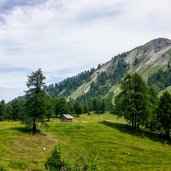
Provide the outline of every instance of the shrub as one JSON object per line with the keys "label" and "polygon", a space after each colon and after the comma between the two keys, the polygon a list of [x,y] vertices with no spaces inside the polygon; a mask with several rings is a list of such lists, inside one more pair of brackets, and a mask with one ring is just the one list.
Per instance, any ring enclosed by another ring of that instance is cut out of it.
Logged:
{"label": "shrub", "polygon": [[61,158],[61,153],[59,145],[57,148],[55,145],[55,147],[51,153],[51,156],[49,156],[45,164],[45,166],[46,170],[53,171],[68,171],[71,169],[67,166],[69,165]]}
{"label": "shrub", "polygon": [[8,171],[2,166],[0,166],[0,171]]}

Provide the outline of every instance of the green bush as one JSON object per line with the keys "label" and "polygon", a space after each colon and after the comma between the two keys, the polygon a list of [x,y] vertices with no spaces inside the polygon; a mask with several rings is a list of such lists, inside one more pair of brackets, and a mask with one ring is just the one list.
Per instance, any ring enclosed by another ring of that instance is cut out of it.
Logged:
{"label": "green bush", "polygon": [[97,171],[98,169],[96,163],[97,159],[97,155],[93,162],[87,159],[86,156],[78,154],[77,152],[77,154],[79,157],[75,163],[69,164],[65,161],[62,159],[61,154],[60,147],[58,146],[59,147],[55,147],[53,151],[51,152],[51,156],[49,156],[45,164],[45,166],[46,170],[53,171]]}
{"label": "green bush", "polygon": [[8,171],[2,166],[0,166],[0,171]]}
{"label": "green bush", "polygon": [[68,166],[68,165],[61,157],[60,147],[58,146],[57,148],[55,145],[55,147],[51,153],[51,156],[49,156],[45,164],[45,166],[46,170],[53,171],[69,171],[70,169]]}

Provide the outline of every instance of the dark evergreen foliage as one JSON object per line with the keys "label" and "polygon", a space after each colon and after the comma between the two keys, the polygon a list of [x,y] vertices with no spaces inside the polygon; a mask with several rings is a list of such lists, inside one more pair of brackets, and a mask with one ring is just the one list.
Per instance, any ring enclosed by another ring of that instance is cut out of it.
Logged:
{"label": "dark evergreen foliage", "polygon": [[46,95],[45,98],[46,108],[45,115],[47,119],[47,121],[50,121],[50,118],[53,117],[55,110],[54,100],[48,95]]}
{"label": "dark evergreen foliage", "polygon": [[55,99],[55,113],[56,117],[60,116],[61,118],[62,114],[66,114],[70,113],[69,109],[69,105],[65,98],[64,97],[60,97],[60,98]]}
{"label": "dark evergreen foliage", "polygon": [[55,147],[51,153],[51,156],[49,156],[45,164],[45,166],[46,170],[53,171],[68,171],[71,169],[67,166],[69,165],[62,159],[61,154],[60,147]]}
{"label": "dark evergreen foliage", "polygon": [[44,118],[46,115],[46,108],[47,110],[46,103],[46,94],[44,90],[43,91],[44,82],[45,78],[40,68],[36,72],[30,73],[32,74],[28,76],[28,81],[26,84],[28,88],[28,89],[26,92],[26,97],[25,110],[26,108],[25,114],[23,118],[25,124],[32,127],[32,133],[36,133],[37,131],[37,123],[40,122],[43,126],[45,123]]}
{"label": "dark evergreen foliage", "polygon": [[167,140],[171,141],[171,96],[167,91],[165,92],[164,92],[162,96],[161,95],[158,108],[157,116],[158,122],[159,120],[160,128],[164,133]]}
{"label": "dark evergreen foliage", "polygon": [[0,121],[2,121],[5,117],[6,112],[5,105],[5,101],[3,99],[0,103]]}
{"label": "dark evergreen foliage", "polygon": [[152,86],[148,88],[149,104],[149,112],[145,127],[148,128],[153,131],[154,130],[158,129],[158,125],[157,116],[156,109],[157,111],[159,101],[158,92],[155,88],[155,87]]}
{"label": "dark evergreen foliage", "polygon": [[6,104],[6,114],[4,119],[10,121],[8,120],[12,120],[12,113],[14,113],[12,107],[10,103],[8,104]]}
{"label": "dark evergreen foliage", "polygon": [[136,57],[133,63],[134,67],[135,66],[139,63],[140,60],[137,58]]}
{"label": "dark evergreen foliage", "polygon": [[79,103],[77,101],[74,105],[74,113],[77,114],[77,117],[81,114],[83,113],[83,106]]}
{"label": "dark evergreen foliage", "polygon": [[22,115],[24,111],[23,112],[24,109],[23,108],[24,104],[23,101],[19,101],[18,99],[14,99],[10,104],[12,108],[11,114],[11,118],[9,119],[16,120],[22,120],[22,118],[23,120]]}
{"label": "dark evergreen foliage", "polygon": [[15,100],[10,101],[12,102],[6,103],[5,102],[3,99],[0,103],[0,118],[1,122],[3,120],[12,120],[16,121],[18,120],[22,120],[23,113],[24,109],[24,102],[22,100],[14,99]]}
{"label": "dark evergreen foliage", "polygon": [[[168,66],[169,67],[165,70],[160,69],[159,71],[155,73],[151,76],[148,78],[148,85],[152,86],[150,85],[152,85],[156,87],[159,91],[163,90],[167,87],[171,85],[171,68]],[[169,65],[171,64],[167,64]]]}
{"label": "dark evergreen foliage", "polygon": [[139,128],[140,125],[145,125],[146,122],[148,117],[149,111],[149,105],[150,103],[148,93],[148,89],[146,84],[139,75],[135,73],[134,75],[127,75],[121,84],[121,92],[115,99],[115,112],[116,112],[120,115],[118,116],[123,116],[130,122],[131,122],[132,127],[135,129]]}
{"label": "dark evergreen foliage", "polygon": [[44,88],[51,96],[55,98],[55,97],[59,96],[59,95],[61,92],[63,96],[65,96],[69,95],[71,91],[75,90],[77,88],[85,82],[89,80],[91,76],[95,69],[93,67],[91,70],[85,71],[77,75],[66,79],[61,82],[47,86],[44,87]]}

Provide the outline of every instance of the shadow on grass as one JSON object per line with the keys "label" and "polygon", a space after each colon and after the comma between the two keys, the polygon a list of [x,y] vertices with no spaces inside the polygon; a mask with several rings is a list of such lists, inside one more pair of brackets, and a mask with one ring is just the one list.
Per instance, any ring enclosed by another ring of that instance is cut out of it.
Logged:
{"label": "shadow on grass", "polygon": [[40,136],[46,136],[46,134],[45,134],[38,129],[36,133],[34,134],[32,134],[31,129],[32,128],[26,127],[13,127],[15,128],[10,128],[10,130],[13,130],[23,134],[30,134]]}
{"label": "shadow on grass", "polygon": [[155,132],[149,131],[141,128],[136,130],[135,130],[129,125],[124,124],[120,123],[116,123],[107,121],[100,121],[99,123],[103,124],[112,128],[119,130],[120,132],[129,134],[143,138],[147,137],[152,140],[156,142],[157,141],[162,143],[166,142],[165,141],[160,134],[159,134]]}
{"label": "shadow on grass", "polygon": [[10,130],[12,130],[22,133],[29,133],[30,134],[31,133],[31,129],[28,127],[13,127],[15,128],[10,128]]}

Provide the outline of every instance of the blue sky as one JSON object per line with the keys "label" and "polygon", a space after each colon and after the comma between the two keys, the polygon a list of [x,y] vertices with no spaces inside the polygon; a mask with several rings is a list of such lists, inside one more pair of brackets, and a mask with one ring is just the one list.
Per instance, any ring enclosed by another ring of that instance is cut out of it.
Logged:
{"label": "blue sky", "polygon": [[54,83],[65,78],[76,74],[81,71],[97,66],[97,64],[106,62],[113,56],[119,53],[130,50],[137,46],[145,43],[152,39],[160,37],[165,37],[171,39],[171,12],[170,8],[171,4],[171,0],[112,0],[108,1],[104,0],[19,0],[0,0],[0,99],[4,99],[8,101],[20,95],[23,95],[26,88],[25,84],[27,80],[27,75],[41,67],[46,77],[47,84]]}

